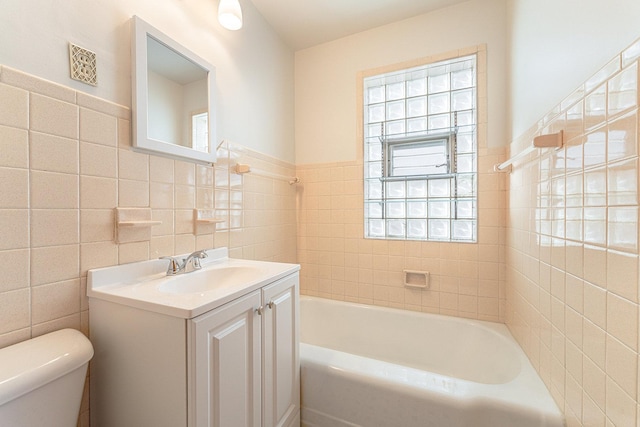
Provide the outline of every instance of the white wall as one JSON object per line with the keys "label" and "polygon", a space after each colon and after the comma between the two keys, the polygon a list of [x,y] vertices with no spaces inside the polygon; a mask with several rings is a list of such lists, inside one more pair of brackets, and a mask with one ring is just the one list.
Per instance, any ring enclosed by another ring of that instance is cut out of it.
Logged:
{"label": "white wall", "polygon": [[487,43],[488,55],[488,140],[489,146],[500,146],[507,142],[505,137],[506,65],[505,53],[507,24],[505,0],[472,0],[461,4],[350,36],[334,41],[296,52],[295,57],[295,106],[296,164],[323,163],[356,160],[356,146],[362,141],[356,141],[356,118],[363,112],[356,111],[356,74],[361,71],[429,56],[483,43]]}
{"label": "white wall", "polygon": [[508,0],[508,20],[511,26],[510,31],[509,63],[510,71],[510,123],[512,127],[508,132],[514,138],[520,135],[623,49],[640,36],[640,0]]}
{"label": "white wall", "polygon": [[[280,159],[291,162],[294,158],[293,133],[293,53],[280,39],[248,0],[241,1],[245,22],[244,28],[236,32],[225,31],[217,22],[217,1],[211,0],[2,0],[0,4],[0,63],[126,106],[131,106],[130,57],[130,17],[137,15],[216,66],[218,101],[218,139],[228,139]],[[98,84],[96,88],[71,80],[69,75],[68,41],[97,53]]]}

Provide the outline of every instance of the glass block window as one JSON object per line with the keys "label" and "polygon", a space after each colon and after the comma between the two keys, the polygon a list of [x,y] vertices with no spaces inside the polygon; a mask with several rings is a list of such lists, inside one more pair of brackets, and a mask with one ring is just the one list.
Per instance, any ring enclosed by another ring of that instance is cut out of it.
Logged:
{"label": "glass block window", "polygon": [[471,55],[370,77],[364,79],[364,120],[365,238],[477,242],[477,147],[476,126],[477,120],[476,55]]}

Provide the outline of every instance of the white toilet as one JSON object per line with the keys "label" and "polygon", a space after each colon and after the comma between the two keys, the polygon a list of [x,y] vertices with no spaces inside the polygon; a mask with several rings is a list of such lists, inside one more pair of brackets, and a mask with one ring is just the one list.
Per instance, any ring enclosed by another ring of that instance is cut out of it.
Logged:
{"label": "white toilet", "polygon": [[81,332],[71,329],[64,329],[0,349],[0,426],[23,427],[75,427],[77,423],[88,363],[93,355],[93,348],[90,342]]}

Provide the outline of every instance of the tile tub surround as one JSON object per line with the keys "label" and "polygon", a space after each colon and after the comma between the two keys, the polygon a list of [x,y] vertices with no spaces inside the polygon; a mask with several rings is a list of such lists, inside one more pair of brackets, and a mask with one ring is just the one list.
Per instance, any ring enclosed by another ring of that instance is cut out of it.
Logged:
{"label": "tile tub surround", "polygon": [[[304,183],[299,202],[298,261],[301,265],[301,294],[333,299],[493,321],[502,321],[505,298],[503,253],[505,202],[504,175],[489,172],[494,164],[503,159],[503,149],[487,149],[480,138],[478,169],[478,207],[479,227],[478,244],[364,239],[363,198],[363,161],[298,166],[297,173]],[[403,269],[429,271],[431,284],[428,290],[404,288],[402,273]]]}
{"label": "tile tub surround", "polygon": [[[298,261],[301,265],[301,293],[326,298],[493,321],[503,321],[505,304],[504,231],[506,198],[504,174],[493,174],[493,165],[503,160],[507,150],[489,143],[488,135],[486,60],[487,50],[486,45],[477,45],[416,60],[360,72],[358,78],[390,72],[471,54],[478,55],[477,93],[478,195],[477,199],[478,219],[478,243],[462,243],[364,239],[363,137],[361,123],[355,141],[344,141],[355,145],[356,160],[348,162],[298,165],[297,172],[304,184],[299,196]],[[427,290],[404,288],[402,273],[404,269],[431,272],[431,287]],[[358,85],[356,98],[362,102],[363,86]],[[361,112],[362,104],[356,109]]]}
{"label": "tile tub surround", "polygon": [[[225,141],[219,152],[219,160],[214,168],[133,152],[130,147],[130,113],[129,109],[0,65],[0,230],[0,256],[4,261],[3,273],[0,277],[0,347],[66,327],[78,329],[88,334],[88,305],[86,295],[86,274],[88,269],[156,258],[160,256],[187,253],[198,249],[227,246],[232,257],[290,262],[296,262],[296,187],[284,182],[249,174],[240,176],[230,172],[230,167],[239,161],[261,170],[284,175],[294,175],[295,166]],[[161,220],[163,225],[152,228],[152,241],[121,244],[114,243],[114,207],[151,207],[153,219]],[[197,236],[193,234],[193,208],[215,209],[215,216],[225,219],[224,223],[199,227]],[[88,400],[84,397],[80,425],[88,425]]]}
{"label": "tile tub surround", "polygon": [[638,264],[638,76],[640,40],[613,59],[523,135],[511,143],[511,153],[516,154],[530,144],[534,136],[564,130],[565,147],[559,150],[543,150],[516,164],[509,178],[507,217],[507,324],[525,351],[566,416],[568,426],[640,426],[638,335],[639,299]]}

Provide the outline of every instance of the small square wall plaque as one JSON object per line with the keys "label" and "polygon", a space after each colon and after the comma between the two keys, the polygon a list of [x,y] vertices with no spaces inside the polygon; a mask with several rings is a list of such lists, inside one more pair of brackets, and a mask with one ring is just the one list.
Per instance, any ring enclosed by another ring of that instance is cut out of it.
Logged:
{"label": "small square wall plaque", "polygon": [[78,46],[72,43],[69,43],[69,53],[71,78],[93,86],[97,86],[97,77],[96,54],[93,52]]}

